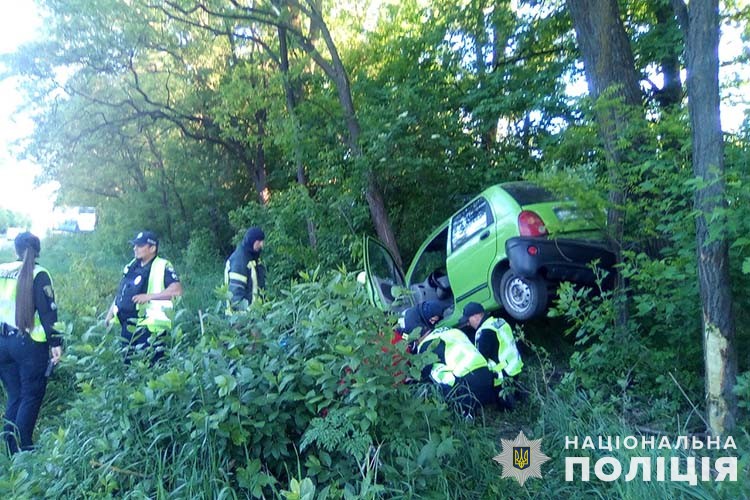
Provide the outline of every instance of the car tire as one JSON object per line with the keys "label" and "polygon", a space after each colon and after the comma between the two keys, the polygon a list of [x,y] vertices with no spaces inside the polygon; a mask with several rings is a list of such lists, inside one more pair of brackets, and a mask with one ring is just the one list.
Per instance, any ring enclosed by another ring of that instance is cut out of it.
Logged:
{"label": "car tire", "polygon": [[547,286],[545,281],[539,277],[525,278],[508,269],[503,275],[500,282],[500,289],[496,291],[499,301],[510,316],[519,321],[529,320],[543,313],[547,305]]}

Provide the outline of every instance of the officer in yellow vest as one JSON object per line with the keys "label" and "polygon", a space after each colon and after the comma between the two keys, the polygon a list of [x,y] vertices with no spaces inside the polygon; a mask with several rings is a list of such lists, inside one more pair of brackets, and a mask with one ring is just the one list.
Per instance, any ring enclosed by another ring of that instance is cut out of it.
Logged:
{"label": "officer in yellow vest", "polygon": [[226,312],[228,314],[245,309],[259,298],[265,287],[266,275],[265,267],[259,259],[264,246],[265,235],[260,227],[251,227],[246,232],[242,241],[226,261],[224,276],[224,282],[232,296],[228,300]]}
{"label": "officer in yellow vest", "polygon": [[33,448],[32,435],[46,389],[47,378],[53,366],[58,363],[62,354],[61,335],[52,327],[57,320],[57,308],[49,272],[35,262],[40,250],[40,239],[28,232],[24,232],[15,237],[15,248],[19,261],[0,265],[0,375],[7,397],[4,434],[11,453]]}
{"label": "officer in yellow vest", "polygon": [[151,359],[152,364],[164,354],[157,340],[166,330],[171,329],[171,322],[168,315],[173,306],[173,299],[183,293],[182,285],[171,263],[157,255],[159,243],[157,235],[150,231],[142,231],[132,240],[134,259],[126,265],[112,305],[104,321],[108,327],[115,316],[120,324],[123,344],[126,349],[125,360],[128,364],[134,349],[143,349],[153,345],[155,351]]}
{"label": "officer in yellow vest", "polygon": [[[434,353],[437,357],[436,361],[425,366],[422,372],[422,378],[437,384],[446,399],[455,404],[462,413],[468,415],[473,413],[478,405],[492,404],[496,402],[496,393],[493,382],[494,377],[488,366],[487,360],[482,356],[462,330],[443,328],[431,329],[431,325],[427,325],[427,335],[422,335],[417,342],[416,352],[420,354],[428,352]],[[411,335],[420,324],[416,315],[407,310],[402,331],[406,335]]]}
{"label": "officer in yellow vest", "polygon": [[476,302],[469,302],[464,308],[459,324],[468,323],[475,331],[474,342],[478,350],[488,361],[489,366],[495,375],[495,385],[500,393],[499,400],[500,406],[506,408],[512,407],[514,401],[513,390],[500,391],[502,385],[511,378],[516,376],[522,371],[523,363],[514,338],[510,325],[502,319],[488,316],[483,306]]}

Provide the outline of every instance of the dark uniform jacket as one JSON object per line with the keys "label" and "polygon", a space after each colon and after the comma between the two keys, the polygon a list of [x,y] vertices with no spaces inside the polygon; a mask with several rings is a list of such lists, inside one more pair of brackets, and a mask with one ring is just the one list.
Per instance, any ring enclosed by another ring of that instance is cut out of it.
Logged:
{"label": "dark uniform jacket", "polygon": [[[138,260],[131,261],[124,269],[123,276],[118,286],[115,301],[117,308],[118,319],[124,324],[127,319],[134,318],[138,315],[137,306],[132,299],[135,295],[147,293],[148,283],[152,265],[155,259],[153,259],[146,266],[141,266]],[[167,266],[164,273],[164,288],[175,282],[180,282],[179,278],[174,270],[171,266]]]}
{"label": "dark uniform jacket", "polygon": [[[230,256],[226,263],[225,274],[225,280],[231,295],[230,304],[233,309],[237,309],[244,299],[249,306],[253,301],[256,293],[265,288],[266,280],[266,269],[260,261],[260,254],[252,249],[255,241],[262,240],[262,232],[256,235],[249,231],[242,242]],[[251,272],[254,266],[255,273]]]}

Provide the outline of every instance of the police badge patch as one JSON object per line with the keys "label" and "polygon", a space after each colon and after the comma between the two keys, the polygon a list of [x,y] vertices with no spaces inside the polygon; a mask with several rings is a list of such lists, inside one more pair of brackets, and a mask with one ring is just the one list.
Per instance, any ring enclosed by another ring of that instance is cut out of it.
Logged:
{"label": "police badge patch", "polygon": [[531,477],[541,478],[541,465],[550,459],[541,450],[541,439],[529,441],[521,430],[515,440],[509,440],[501,439],[502,453],[492,458],[503,466],[502,478],[515,478],[522,487],[526,480]]}

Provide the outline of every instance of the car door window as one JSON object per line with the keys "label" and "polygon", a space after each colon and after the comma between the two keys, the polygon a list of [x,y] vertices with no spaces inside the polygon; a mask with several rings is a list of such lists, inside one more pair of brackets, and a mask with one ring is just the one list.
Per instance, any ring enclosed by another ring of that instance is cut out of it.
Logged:
{"label": "car door window", "polygon": [[[383,246],[372,240],[369,243],[369,263],[372,275],[383,285],[403,285],[404,281],[403,276],[400,270],[396,265],[389,253]],[[390,301],[394,298],[390,296]]]}
{"label": "car door window", "polygon": [[451,225],[451,247],[454,251],[479,232],[491,225],[493,221],[493,217],[488,202],[483,198],[479,198],[469,204],[453,217]]}

